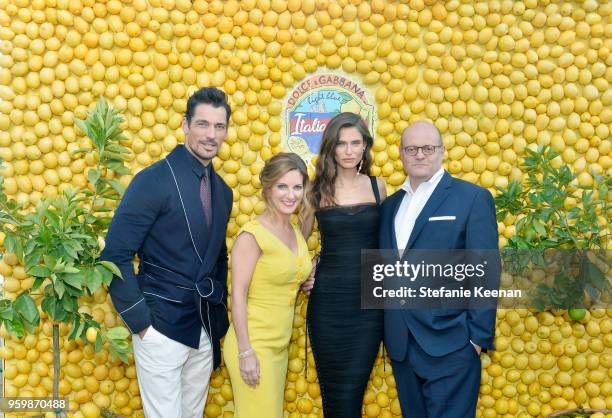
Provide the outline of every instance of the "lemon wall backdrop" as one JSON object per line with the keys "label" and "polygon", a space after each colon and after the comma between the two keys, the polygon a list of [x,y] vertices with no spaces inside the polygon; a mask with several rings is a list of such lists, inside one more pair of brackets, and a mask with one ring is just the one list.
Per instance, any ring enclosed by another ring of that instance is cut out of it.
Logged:
{"label": "lemon wall backdrop", "polygon": [[[524,176],[519,166],[526,148],[549,143],[578,174],[580,184],[591,184],[594,174],[610,173],[612,164],[610,135],[612,91],[610,3],[603,1],[458,1],[412,0],[408,1],[248,0],[243,1],[165,0],[0,0],[0,152],[7,195],[31,205],[44,196],[55,196],[67,186],[86,186],[86,170],[94,164],[92,156],[77,158],[71,153],[89,142],[73,123],[75,117],[82,118],[98,97],[105,96],[126,116],[127,144],[133,151],[129,164],[134,173],[163,157],[185,138],[179,127],[189,94],[203,86],[217,86],[227,91],[234,111],[228,137],[213,165],[234,190],[234,204],[227,234],[230,243],[241,225],[264,208],[257,194],[260,185],[257,177],[265,160],[281,150],[281,122],[284,96],[303,78],[318,70],[342,70],[371,91],[377,107],[373,174],[384,178],[391,193],[404,181],[398,148],[400,132],[414,119],[428,118],[441,129],[448,152],[445,167],[454,175],[494,190]],[[496,350],[482,356],[482,379],[478,415],[484,417],[545,416],[560,409],[577,407],[612,408],[612,310],[591,311],[582,322],[570,322],[565,312],[534,313],[525,309],[498,311]],[[142,414],[134,364],[111,363],[106,351],[95,353],[91,345],[63,341],[60,393],[69,397],[76,416],[97,416],[104,407],[129,417]],[[39,333],[18,341],[8,337],[0,355],[5,359],[4,396],[51,396],[52,385],[51,323],[44,323]],[[311,352],[306,374],[304,368],[306,300],[300,295],[296,310],[285,398],[288,417],[322,417],[320,393]],[[401,415],[390,363],[380,355],[365,396],[364,415],[386,417]],[[212,375],[206,417],[232,417],[232,392],[227,372],[223,368]],[[13,296],[33,283],[10,253],[0,263],[6,295]],[[82,309],[110,327],[120,323],[106,293],[99,290]],[[515,231],[511,217],[499,223],[501,246]],[[308,240],[311,251],[319,247],[317,234]]]}

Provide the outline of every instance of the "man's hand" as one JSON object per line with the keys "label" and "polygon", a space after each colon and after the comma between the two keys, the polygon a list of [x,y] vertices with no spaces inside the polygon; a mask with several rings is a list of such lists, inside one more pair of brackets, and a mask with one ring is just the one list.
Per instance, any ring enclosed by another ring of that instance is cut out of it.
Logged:
{"label": "man's hand", "polygon": [[306,281],[302,283],[301,287],[302,293],[303,291],[305,295],[309,296],[313,287],[314,287],[316,268],[318,261],[318,257],[315,257],[312,261],[312,268],[309,276]]}
{"label": "man's hand", "polygon": [[141,340],[144,338],[149,328],[149,327],[148,325],[145,329],[141,330],[138,334],[140,336]]}
{"label": "man's hand", "polygon": [[309,296],[313,287],[314,287],[314,280],[315,282],[314,276],[310,276],[302,285],[301,287],[302,293],[303,291],[305,295]]}
{"label": "man's hand", "polygon": [[482,349],[482,347],[476,344],[471,341],[470,342],[473,346],[479,356],[480,356]]}

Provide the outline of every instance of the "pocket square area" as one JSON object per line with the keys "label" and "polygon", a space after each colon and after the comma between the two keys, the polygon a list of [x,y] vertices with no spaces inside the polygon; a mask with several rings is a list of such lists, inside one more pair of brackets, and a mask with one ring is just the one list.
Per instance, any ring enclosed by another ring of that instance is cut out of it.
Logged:
{"label": "pocket square area", "polygon": [[429,217],[428,221],[451,221],[456,220],[456,216],[436,216],[432,217]]}

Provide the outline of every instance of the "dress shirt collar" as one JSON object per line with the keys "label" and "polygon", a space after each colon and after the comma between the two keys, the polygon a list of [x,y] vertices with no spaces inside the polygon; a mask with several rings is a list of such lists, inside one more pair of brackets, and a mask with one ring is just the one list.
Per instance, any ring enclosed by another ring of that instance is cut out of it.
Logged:
{"label": "dress shirt collar", "polygon": [[194,173],[200,178],[204,175],[205,169],[210,178],[212,162],[206,165],[204,165],[197,159],[191,154],[185,145],[182,145],[185,156],[186,161],[187,160],[189,165]]}
{"label": "dress shirt collar", "polygon": [[[441,167],[430,179],[420,184],[422,185],[426,184],[435,187],[440,181],[444,174],[445,170]],[[409,195],[414,195],[416,190],[413,191],[410,183],[410,181],[408,177],[400,188],[405,191]]]}

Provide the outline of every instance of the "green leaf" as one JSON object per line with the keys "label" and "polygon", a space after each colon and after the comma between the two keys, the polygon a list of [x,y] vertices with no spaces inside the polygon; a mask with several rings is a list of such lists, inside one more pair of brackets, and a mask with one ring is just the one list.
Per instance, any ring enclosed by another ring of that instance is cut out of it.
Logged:
{"label": "green leaf", "polygon": [[114,362],[117,358],[120,359],[124,364],[128,364],[129,360],[127,354],[122,352],[117,351],[117,350],[110,347],[110,352],[111,358]]}
{"label": "green leaf", "polygon": [[[112,359],[120,358],[124,362],[128,361],[127,353],[131,352],[131,347],[127,340],[127,336],[129,336],[129,332],[125,328],[121,327],[111,329],[107,335],[109,345],[109,349]],[[117,328],[123,328],[121,338],[115,338],[109,337],[109,333],[113,333]]]}
{"label": "green leaf", "polygon": [[75,119],[74,122],[81,130],[84,133],[89,137],[91,137],[90,129],[89,128],[88,124],[84,121],[79,119]]}
{"label": "green leaf", "polygon": [[66,286],[65,287],[65,291],[64,298],[69,297],[73,297],[77,298],[81,296],[83,296],[84,293],[83,288],[76,288],[72,286],[68,285]]}
{"label": "green leaf", "polygon": [[132,152],[128,148],[118,144],[115,144],[111,143],[106,146],[106,150],[112,152],[120,154],[129,154]]}
{"label": "green leaf", "polygon": [[82,338],[85,330],[85,323],[83,322],[82,321],[77,329],[75,338]]}
{"label": "green leaf", "polygon": [[54,318],[57,321],[61,322],[65,321],[68,317],[68,313],[64,310],[62,309],[60,304],[57,304],[56,307],[56,312]]}
{"label": "green leaf", "polygon": [[119,351],[125,351],[129,349],[129,342],[125,339],[114,339],[112,340],[111,340],[114,347],[116,349]]}
{"label": "green leaf", "polygon": [[87,173],[87,177],[90,182],[95,185],[97,183],[100,178],[101,174],[98,170],[94,169],[89,169]]}
{"label": "green leaf", "polygon": [[110,271],[113,275],[123,279],[122,273],[115,263],[108,261],[104,260],[99,262],[99,264],[103,266],[106,270]]}
{"label": "green leaf", "polygon": [[69,274],[78,274],[82,271],[80,269],[72,265],[67,265],[63,268],[63,272]]}
{"label": "green leaf", "polygon": [[596,288],[601,289],[609,288],[609,284],[605,276],[599,268],[584,256],[584,264],[586,277],[590,283],[594,285]]}
{"label": "green leaf", "polygon": [[85,284],[91,295],[98,289],[99,289],[102,283],[102,274],[98,272],[97,268],[91,268],[84,271]]}
{"label": "green leaf", "polygon": [[37,246],[37,241],[32,239],[28,241],[24,250],[24,252],[26,259],[27,259],[30,254],[34,251]]}
{"label": "green leaf", "polygon": [[131,172],[127,167],[123,166],[123,163],[120,164],[122,165],[114,165],[113,170],[118,174],[122,176],[125,175],[130,175],[131,173]]}
{"label": "green leaf", "polygon": [[7,299],[3,299],[1,300],[0,301],[0,320],[11,320],[13,319],[14,315],[13,305],[11,301]]}
{"label": "green leaf", "polygon": [[63,296],[65,291],[65,287],[63,281],[59,280],[55,280],[53,284],[54,290],[57,295],[57,296],[60,300]]}
{"label": "green leaf", "polygon": [[90,147],[82,147],[71,153],[76,156],[78,154],[84,153],[88,153],[92,151],[92,148]]}
{"label": "green leaf", "polygon": [[46,254],[44,254],[43,257],[44,262],[46,267],[53,271],[55,270],[58,260],[53,256]]}
{"label": "green leaf", "polygon": [[75,339],[75,338],[77,335],[77,331],[79,327],[80,323],[80,320],[78,316],[74,316],[72,320],[72,326],[71,331],[68,335],[68,339],[71,340]]}
{"label": "green leaf", "polygon": [[125,327],[119,326],[109,329],[106,334],[107,338],[113,340],[123,340],[128,338],[130,334],[130,333]]}
{"label": "green leaf", "polygon": [[14,307],[15,311],[19,313],[27,321],[33,323],[38,323],[40,319],[39,313],[35,303],[31,296],[27,293],[23,291],[16,299],[14,303]]}
{"label": "green leaf", "polygon": [[32,286],[32,290],[35,291],[44,283],[45,279],[46,278],[37,277],[34,281],[33,285]]}
{"label": "green leaf", "polygon": [[19,260],[19,261],[23,261],[23,247],[22,242],[23,241],[19,240],[17,242],[16,240],[15,251],[14,249],[15,254]]}
{"label": "green leaf", "polygon": [[71,233],[70,236],[75,239],[79,239],[88,241],[91,240],[92,242],[95,241],[95,237],[92,237],[89,235],[78,233]]}
{"label": "green leaf", "polygon": [[34,333],[37,328],[38,328],[40,321],[39,319],[37,322],[30,322],[22,318],[23,319],[22,323],[26,332],[29,333]]}
{"label": "green leaf", "polygon": [[545,236],[548,234],[544,225],[537,221],[534,221],[532,224],[533,227],[540,236]]}
{"label": "green leaf", "polygon": [[608,191],[608,185],[604,182],[602,181],[599,186],[599,190],[598,191],[600,199],[604,199],[607,197]]}
{"label": "green leaf", "polygon": [[36,265],[38,266],[33,266],[32,268],[28,269],[27,273],[32,276],[37,277],[45,278],[50,276],[51,272],[46,266]]}
{"label": "green leaf", "polygon": [[16,245],[17,247],[17,242],[14,236],[10,234],[7,234],[4,240],[4,241],[3,245],[7,252],[10,253],[15,253]]}
{"label": "green leaf", "polygon": [[78,303],[76,298],[74,297],[66,296],[60,300],[63,308],[66,312],[70,312],[74,313],[78,312]]}
{"label": "green leaf", "polygon": [[59,216],[50,209],[48,209],[45,213],[46,217],[49,222],[49,224],[53,227],[55,231],[61,231],[62,229],[60,225],[60,220]]}
{"label": "green leaf", "polygon": [[41,306],[45,312],[47,312],[50,317],[54,320],[59,321],[63,321],[67,316],[67,312],[63,309],[61,300],[58,299],[53,296],[46,296],[43,300]]}
{"label": "green leaf", "polygon": [[96,337],[95,347],[95,351],[98,352],[100,351],[103,345],[103,341],[101,336],[99,332]]}
{"label": "green leaf", "polygon": [[62,258],[64,257],[60,256],[60,258],[58,258],[57,262],[53,271],[56,273],[63,273],[66,267],[66,263]]}
{"label": "green leaf", "polygon": [[73,268],[71,268],[77,272],[75,273],[61,274],[61,275],[57,277],[62,280],[63,280],[63,282],[75,288],[80,289],[83,285],[83,276],[78,269]]}
{"label": "green leaf", "polygon": [[96,265],[95,269],[100,273],[102,281],[105,285],[110,285],[111,281],[112,281],[114,276],[113,276],[112,272],[103,266],[99,265]]}
{"label": "green leaf", "polygon": [[74,260],[78,259],[78,255],[77,251],[82,251],[82,247],[81,244],[74,240],[67,240],[62,242],[62,246],[65,252],[65,254],[69,257],[65,257],[65,258],[69,258]]}
{"label": "green leaf", "polygon": [[52,317],[55,311],[55,306],[57,302],[55,298],[50,296],[45,296],[42,301],[41,304],[41,309],[46,313]]}
{"label": "green leaf", "polygon": [[95,212],[112,212],[115,208],[107,206],[100,206],[102,207],[97,207],[95,208]]}
{"label": "green leaf", "polygon": [[12,320],[5,320],[5,324],[6,328],[9,333],[10,334],[15,336],[19,338],[23,338],[24,336],[24,325],[23,323],[20,319],[16,318]]}

